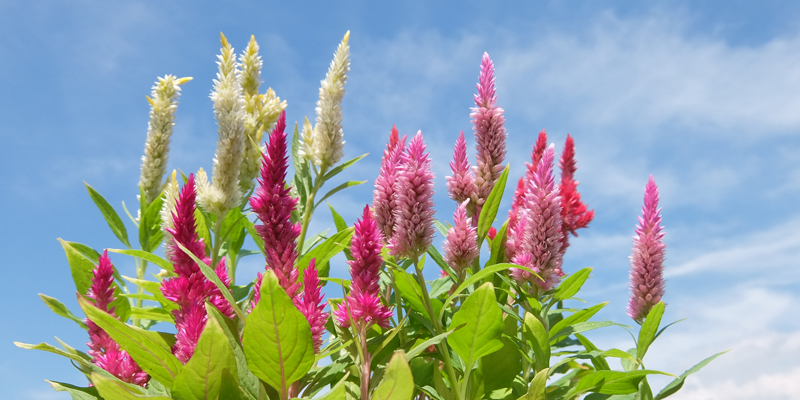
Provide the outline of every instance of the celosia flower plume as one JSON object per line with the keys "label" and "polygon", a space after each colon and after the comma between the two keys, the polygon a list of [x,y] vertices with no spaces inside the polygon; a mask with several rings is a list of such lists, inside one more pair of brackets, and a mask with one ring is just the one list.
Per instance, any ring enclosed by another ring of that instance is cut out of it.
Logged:
{"label": "celosia flower plume", "polygon": [[380,171],[374,185],[373,198],[373,206],[376,223],[383,234],[384,240],[388,241],[392,237],[395,224],[394,210],[396,209],[396,202],[395,185],[397,177],[397,173],[401,162],[401,157],[405,149],[406,135],[400,139],[396,126],[393,125],[390,135],[390,139],[382,158]]}
{"label": "celosia flower plume", "polygon": [[526,208],[525,195],[527,188],[527,182],[531,182],[541,159],[547,146],[547,135],[543,129],[539,134],[531,155],[531,163],[526,163],[526,175],[519,179],[513,198],[508,221],[508,236],[506,247],[506,259],[510,261],[517,252],[519,245],[523,239],[523,235],[524,229],[518,226],[519,214]]}
{"label": "celosia flower plume", "polygon": [[[299,224],[291,222],[291,214],[295,207],[297,200],[290,195],[290,188],[285,185],[288,162],[285,126],[285,110],[279,117],[275,128],[271,134],[263,159],[258,188],[255,195],[250,200],[251,207],[262,223],[255,227],[264,242],[266,253],[266,268],[274,271],[279,280],[280,284],[286,291],[290,298],[294,298],[299,287],[298,278],[298,272],[294,265],[298,255],[295,242],[299,236],[301,228]],[[262,276],[259,272],[255,287],[254,306],[259,301]]]}
{"label": "celosia flower plume", "polygon": [[396,207],[394,211],[395,223],[393,235],[389,242],[390,255],[415,259],[426,252],[432,241],[434,233],[433,220],[434,210],[433,193],[434,175],[431,169],[431,162],[424,143],[422,132],[420,130],[411,141],[401,159],[402,165],[399,169],[395,185],[396,201]]}
{"label": "celosia flower plume", "polygon": [[496,99],[494,77],[494,66],[488,54],[484,53],[482,61],[479,81],[477,85],[478,93],[475,97],[476,107],[472,109],[471,117],[474,125],[477,152],[476,156],[477,164],[474,168],[475,172],[475,183],[476,191],[474,201],[479,210],[492,190],[495,182],[501,174],[506,153],[506,141],[507,135],[504,125],[505,121],[502,108],[496,106]]}
{"label": "celosia flower plume", "polygon": [[479,250],[477,244],[477,230],[470,222],[467,217],[467,204],[470,200],[466,200],[459,204],[454,214],[454,225],[450,229],[443,245],[444,253],[443,258],[448,265],[460,274],[479,256]]}
{"label": "celosia flower plume", "polygon": [[309,323],[311,329],[315,354],[319,352],[323,341],[321,336],[324,332],[324,327],[329,315],[323,312],[325,305],[321,291],[321,283],[318,277],[318,272],[315,265],[315,259],[311,259],[308,266],[304,271],[303,282],[303,291],[296,296],[293,300],[294,304],[306,318]]}
{"label": "celosia flower plume", "polygon": [[569,233],[577,237],[576,229],[586,228],[593,219],[594,215],[594,210],[587,210],[587,206],[581,201],[580,194],[577,190],[578,181],[574,180],[574,174],[577,169],[574,157],[574,141],[568,133],[560,164],[562,175],[559,190],[562,200],[562,216],[563,226],[562,231],[564,235],[562,250],[562,254],[569,245]]}
{"label": "celosia flower plume", "polygon": [[453,161],[450,162],[450,166],[453,176],[446,176],[447,189],[451,198],[460,204],[466,200],[475,197],[476,193],[475,181],[475,177],[469,163],[466,151],[466,143],[463,131],[461,131],[454,147]]}
{"label": "celosia flower plume", "polygon": [[630,279],[631,297],[628,307],[628,315],[638,322],[642,322],[654,305],[660,302],[664,293],[663,264],[666,246],[663,242],[664,233],[661,224],[660,207],[658,209],[659,195],[657,186],[651,174],[645,189],[642,212],[633,241],[633,252],[630,257],[631,265]]}
{"label": "celosia flower plume", "polygon": [[389,327],[389,320],[393,312],[381,303],[379,280],[379,273],[382,260],[380,256],[383,238],[374,218],[367,205],[364,210],[361,219],[356,222],[354,234],[351,242],[350,249],[353,259],[349,261],[351,280],[350,292],[343,302],[333,313],[336,323],[345,328],[350,326],[351,320],[359,330],[364,330],[375,324],[385,328]]}
{"label": "celosia flower plume", "polygon": [[[122,350],[118,344],[102,329],[90,320],[85,320],[90,338],[88,354],[92,356],[92,363],[107,371],[124,382],[144,386],[149,379],[148,374],[137,365],[126,351]],[[86,296],[94,301],[95,307],[115,317],[114,310],[110,305],[115,299],[113,283],[113,276],[114,268],[109,259],[106,250],[99,259],[97,266],[93,271],[92,283]]]}
{"label": "celosia flower plume", "polygon": [[521,282],[529,282],[546,291],[554,287],[563,275],[561,268],[562,262],[562,255],[561,248],[563,239],[561,213],[561,199],[555,187],[553,172],[553,163],[555,155],[554,148],[551,144],[545,151],[539,163],[532,180],[528,183],[525,195],[525,210],[519,216],[518,228],[514,233],[518,245],[516,254],[512,255],[511,261],[516,264],[528,267],[539,275],[541,279],[535,277],[523,269],[512,269],[511,274],[514,279]]}
{"label": "celosia flower plume", "polygon": [[[206,279],[194,259],[177,245],[182,246],[197,258],[208,264],[212,261],[205,253],[205,243],[197,236],[195,215],[196,205],[196,192],[193,175],[190,175],[176,202],[172,224],[173,228],[167,229],[172,236],[167,253],[173,265],[176,276],[163,281],[161,290],[166,298],[175,302],[179,308],[172,311],[176,325],[176,341],[172,351],[181,362],[186,363],[191,357],[207,320],[205,302],[208,301],[216,307],[225,315],[232,318],[234,314],[232,308],[214,283]],[[224,259],[216,266],[215,272],[222,282],[227,286],[230,282],[225,264]]]}

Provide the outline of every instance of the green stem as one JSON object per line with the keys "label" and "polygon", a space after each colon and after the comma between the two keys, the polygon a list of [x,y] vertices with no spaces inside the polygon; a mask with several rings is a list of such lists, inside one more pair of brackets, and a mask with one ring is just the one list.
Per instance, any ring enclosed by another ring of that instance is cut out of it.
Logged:
{"label": "green stem", "polygon": [[[223,216],[217,215],[213,230],[214,236],[213,240],[214,244],[212,251],[210,268],[215,269],[216,266],[220,259],[219,253],[223,242],[221,235],[222,226],[224,218],[224,214]],[[235,275],[232,275],[231,281],[233,282]]]}
{"label": "green stem", "polygon": [[315,195],[324,183],[323,178],[326,172],[327,167],[320,169],[319,173],[316,176],[314,184],[312,189],[308,196],[304,209],[301,225],[301,232],[298,241],[298,248],[301,253],[302,251],[307,233],[308,226],[312,217],[314,204]]}
{"label": "green stem", "polygon": [[369,387],[371,371],[371,355],[368,350],[367,337],[366,324],[359,329],[359,338],[362,351],[361,382],[361,400],[369,400]]}
{"label": "green stem", "polygon": [[[415,275],[422,290],[425,308],[433,324],[437,336],[443,333],[441,322],[438,317],[434,312],[428,290],[422,272],[418,266],[418,257],[414,257],[412,260],[416,271]],[[457,389],[455,371],[452,365],[448,348],[445,344],[440,343],[437,346],[444,359],[446,371],[452,387],[455,389],[456,400],[463,400],[463,395],[460,390]]]}
{"label": "green stem", "polygon": [[[390,269],[389,274],[391,281],[391,286],[396,289],[394,290],[396,307],[395,308],[396,310],[398,325],[403,318],[402,299],[400,292],[396,288],[395,277]],[[399,333],[401,345],[405,345],[407,341],[405,333],[405,329],[401,329]]]}
{"label": "green stem", "polygon": [[[143,279],[144,275],[144,271],[142,270],[140,261],[137,257],[135,260],[136,269],[136,273],[137,279]],[[133,326],[140,327],[141,325],[140,320],[137,316],[132,319]],[[134,305],[138,307],[142,307],[142,299],[134,299]],[[141,285],[137,285],[137,294],[144,294],[144,289]]]}

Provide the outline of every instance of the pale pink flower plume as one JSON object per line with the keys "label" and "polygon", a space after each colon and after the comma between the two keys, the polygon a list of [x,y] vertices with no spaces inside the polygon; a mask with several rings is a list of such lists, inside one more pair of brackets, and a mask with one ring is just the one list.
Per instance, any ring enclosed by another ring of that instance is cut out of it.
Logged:
{"label": "pale pink flower plume", "polygon": [[334,319],[338,325],[345,328],[351,326],[351,319],[357,330],[366,329],[375,324],[385,328],[389,328],[389,321],[393,312],[381,303],[379,280],[379,273],[382,262],[381,253],[383,239],[380,231],[367,205],[364,210],[360,220],[356,222],[354,234],[349,248],[353,259],[348,262],[352,279],[349,293],[339,307],[333,311]]}
{"label": "pale pink flower plume", "polygon": [[[562,261],[562,255],[561,248],[563,239],[561,213],[561,199],[555,187],[553,172],[553,163],[555,156],[554,148],[551,144],[545,151],[532,179],[528,184],[525,195],[525,210],[518,223],[514,235],[522,235],[519,241],[517,252],[511,258],[513,263],[528,267],[539,275],[541,279],[534,277],[522,269],[511,269],[511,275],[517,280],[523,282],[527,281],[546,291],[554,287],[564,274],[561,269]],[[518,229],[521,224],[523,229]]]}
{"label": "pale pink flower plume", "polygon": [[401,157],[405,149],[406,135],[400,139],[396,128],[393,124],[389,142],[382,158],[380,172],[375,182],[373,196],[373,207],[375,220],[383,234],[384,240],[388,241],[392,237],[395,224],[394,210],[396,209],[396,204],[395,185],[397,177],[397,172],[401,162]]}
{"label": "pale pink flower plume", "polygon": [[476,193],[475,182],[475,177],[470,166],[466,150],[467,148],[463,130],[455,143],[453,159],[449,164],[453,175],[446,177],[447,187],[451,200],[452,199],[459,203],[463,202],[474,197]]}
{"label": "pale pink flower plume", "polygon": [[[192,173],[179,195],[173,215],[173,228],[168,228],[168,232],[173,236],[168,254],[176,275],[163,281],[160,289],[166,298],[178,304],[178,309],[172,311],[176,326],[176,340],[172,351],[181,362],[186,363],[191,357],[207,320],[205,302],[209,301],[225,315],[232,319],[234,314],[231,306],[214,283],[205,278],[196,262],[177,245],[181,245],[206,264],[210,264],[211,260],[205,253],[205,243],[197,236],[195,215],[196,207],[196,191],[194,177]],[[223,258],[215,268],[216,274],[227,287],[231,284]]]}
{"label": "pale pink flower plume", "polygon": [[324,332],[324,327],[329,315],[328,313],[323,312],[325,305],[321,291],[321,283],[318,277],[318,272],[315,265],[315,259],[312,258],[304,272],[303,281],[303,291],[296,296],[293,300],[294,304],[302,313],[306,318],[310,326],[313,340],[314,352],[318,353],[321,347],[323,341],[321,336]]}
{"label": "pale pink flower plume", "polygon": [[[270,135],[263,158],[259,186],[255,194],[249,201],[261,224],[255,227],[262,239],[266,250],[266,269],[272,270],[278,278],[280,284],[290,298],[294,298],[300,285],[297,281],[298,272],[294,265],[299,253],[295,243],[300,234],[301,228],[300,223],[291,223],[291,213],[295,208],[297,200],[290,195],[290,189],[285,183],[288,165],[287,149],[285,127],[285,110],[280,115],[274,129]],[[253,306],[259,302],[262,274],[259,273],[255,284]]]}
{"label": "pale pink flower plume", "polygon": [[[87,344],[89,348],[88,354],[92,357],[92,363],[125,382],[143,386],[149,381],[149,375],[141,369],[126,351],[122,350],[118,344],[102,329],[89,319],[85,319],[90,339]],[[86,296],[92,300],[97,308],[115,317],[114,308],[109,306],[116,299],[114,294],[113,277],[114,268],[105,250],[93,272],[92,283]]]}
{"label": "pale pink flower plume", "polygon": [[476,153],[477,164],[474,168],[475,176],[475,186],[476,190],[474,200],[478,211],[490,193],[495,182],[499,177],[503,169],[502,164],[505,158],[507,133],[504,127],[504,110],[496,105],[496,101],[494,77],[494,66],[488,54],[484,53],[482,61],[479,81],[477,85],[478,93],[475,97],[476,107],[472,108],[471,116],[474,127],[476,142]]}
{"label": "pale pink flower plume", "polygon": [[561,251],[564,253],[569,245],[569,233],[577,237],[576,229],[586,228],[593,219],[594,215],[594,210],[587,210],[587,205],[581,201],[580,193],[577,190],[578,181],[574,180],[574,174],[577,169],[574,157],[574,142],[571,136],[568,134],[560,162],[562,173],[561,182],[559,186],[559,190],[562,201],[562,211],[561,213],[563,225],[562,229],[563,235],[563,242]]}
{"label": "pale pink flower plume", "polygon": [[631,265],[630,279],[631,297],[627,311],[629,316],[638,322],[642,322],[654,305],[659,303],[664,293],[665,283],[663,276],[663,264],[666,246],[663,242],[664,233],[661,224],[660,208],[658,208],[659,196],[658,189],[651,174],[645,189],[644,204],[633,241],[633,252],[630,257]]}
{"label": "pale pink flower plume", "polygon": [[398,171],[395,184],[396,202],[396,207],[394,211],[395,223],[394,231],[388,246],[392,255],[415,259],[426,252],[432,241],[434,233],[433,220],[435,212],[433,198],[434,175],[431,169],[431,162],[425,147],[422,133],[420,130],[411,141],[401,159],[402,165]]}
{"label": "pale pink flower plume", "polygon": [[470,200],[466,200],[459,204],[454,214],[454,226],[449,231],[443,245],[444,253],[443,257],[446,263],[458,273],[462,274],[465,269],[479,256],[479,250],[477,244],[477,230],[470,222],[467,217],[467,204]]}

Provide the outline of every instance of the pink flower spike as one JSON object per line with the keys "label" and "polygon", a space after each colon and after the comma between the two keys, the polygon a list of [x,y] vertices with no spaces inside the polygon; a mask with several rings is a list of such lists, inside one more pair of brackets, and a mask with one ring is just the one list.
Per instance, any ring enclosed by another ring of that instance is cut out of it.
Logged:
{"label": "pink flower spike", "polygon": [[[92,363],[107,371],[124,382],[144,386],[149,379],[149,375],[136,364],[126,351],[122,350],[118,344],[102,329],[89,319],[85,319],[90,338],[88,354],[92,356]],[[113,276],[114,268],[109,259],[105,250],[93,272],[92,283],[86,296],[94,301],[95,307],[115,317],[113,308],[109,309],[109,305],[116,300],[114,295]]]}
{"label": "pink flower spike", "polygon": [[302,313],[306,318],[310,326],[312,335],[315,354],[319,352],[323,341],[322,337],[324,326],[330,314],[323,312],[325,305],[321,291],[321,285],[318,276],[318,272],[315,266],[315,259],[312,258],[304,272],[303,281],[303,292],[293,299],[294,304]]}
{"label": "pink flower spike", "polygon": [[396,128],[394,125],[390,136],[390,140],[384,153],[379,174],[375,182],[375,188],[373,194],[373,207],[375,220],[383,234],[384,240],[388,241],[393,235],[395,223],[396,223],[394,214],[397,204],[395,190],[398,169],[402,163],[401,158],[405,150],[406,135],[399,139]]}
{"label": "pink flower spike", "polygon": [[459,204],[454,214],[454,226],[450,228],[445,241],[443,245],[445,262],[460,275],[479,255],[479,250],[477,244],[477,229],[468,221],[466,209],[469,199]]}
{"label": "pink flower spike", "polygon": [[[294,298],[299,287],[297,280],[298,274],[295,264],[298,253],[295,243],[300,234],[300,223],[291,223],[291,213],[295,208],[297,200],[290,195],[290,189],[285,183],[288,161],[285,127],[285,110],[279,116],[274,130],[270,135],[266,150],[264,154],[259,185],[255,195],[250,200],[251,207],[263,224],[255,226],[267,248],[266,261],[266,268],[274,271],[281,285],[286,291],[290,298]],[[256,281],[253,305],[257,304],[260,298],[261,275]]]}
{"label": "pink flower spike", "polygon": [[450,167],[453,175],[446,177],[447,184],[447,188],[450,198],[461,204],[466,200],[472,198],[475,194],[475,178],[468,161],[466,149],[466,141],[462,130],[455,144],[453,159],[450,163]]}
{"label": "pink flower spike", "polygon": [[547,136],[544,129],[539,134],[531,154],[531,163],[526,163],[526,175],[519,179],[512,202],[511,209],[509,210],[508,231],[506,249],[506,259],[510,261],[516,255],[518,246],[523,240],[522,236],[525,230],[517,227],[520,213],[526,208],[525,193],[527,186],[527,182],[533,181],[534,174],[547,146]]}
{"label": "pink flower spike", "polygon": [[559,190],[562,200],[562,214],[563,226],[562,231],[564,235],[563,239],[563,243],[561,251],[564,253],[569,245],[569,233],[577,237],[576,230],[587,227],[594,217],[594,210],[587,210],[587,206],[581,202],[580,194],[577,190],[578,181],[574,180],[574,174],[577,168],[574,158],[574,142],[571,136],[568,134],[560,163],[562,171],[561,183],[559,186]]}
{"label": "pink flower spike", "polygon": [[340,326],[346,328],[350,326],[351,318],[357,329],[368,328],[374,324],[387,328],[393,312],[381,303],[379,280],[379,273],[382,262],[381,254],[382,240],[381,233],[367,205],[364,210],[362,217],[355,225],[355,229],[350,248],[353,259],[348,262],[352,279],[349,293],[342,304],[333,312],[335,322]]}
{"label": "pink flower spike", "polygon": [[633,241],[633,252],[630,257],[631,263],[630,281],[631,297],[627,311],[629,316],[639,323],[643,321],[654,305],[660,302],[664,293],[665,283],[663,276],[663,264],[666,246],[663,242],[664,233],[661,224],[660,208],[658,208],[659,196],[658,189],[651,174],[645,189],[643,210],[636,231]]}
{"label": "pink flower spike", "polygon": [[506,141],[507,135],[504,126],[504,110],[495,105],[496,101],[494,81],[494,66],[488,54],[484,53],[481,67],[480,82],[478,86],[478,93],[475,97],[476,107],[472,109],[471,116],[475,132],[477,156],[477,165],[473,168],[475,172],[475,182],[476,192],[473,200],[478,210],[482,206],[492,189],[495,182],[503,170],[502,164],[506,155]]}
{"label": "pink flower spike", "polygon": [[422,133],[420,130],[414,137],[402,157],[402,166],[398,171],[395,189],[397,203],[394,211],[395,223],[394,233],[388,244],[391,255],[399,256],[414,259],[425,253],[433,240],[434,230],[433,224],[434,206],[433,197],[434,175],[431,169],[431,162],[427,153]]}

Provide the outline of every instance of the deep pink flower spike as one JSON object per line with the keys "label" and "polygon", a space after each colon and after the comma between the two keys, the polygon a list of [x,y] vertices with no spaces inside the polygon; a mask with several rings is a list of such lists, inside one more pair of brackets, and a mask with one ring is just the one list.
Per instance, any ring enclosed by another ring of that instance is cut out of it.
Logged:
{"label": "deep pink flower spike", "polygon": [[303,291],[293,299],[294,304],[302,313],[306,318],[309,323],[311,329],[315,354],[319,352],[323,341],[322,336],[325,324],[330,314],[323,312],[325,305],[321,291],[321,285],[315,264],[316,260],[312,258],[304,272],[303,279]]}
{"label": "deep pink flower spike", "polygon": [[509,212],[507,241],[506,248],[506,260],[510,261],[518,251],[518,247],[524,240],[523,238],[524,230],[518,227],[519,214],[526,208],[525,193],[527,189],[528,182],[532,182],[535,172],[547,146],[547,136],[544,129],[539,134],[531,154],[531,163],[526,163],[526,175],[520,178],[518,182]]}
{"label": "deep pink flower spike", "polygon": [[594,215],[594,210],[587,210],[587,205],[581,201],[580,193],[577,190],[578,181],[574,180],[574,174],[577,169],[574,157],[574,142],[571,136],[568,134],[560,162],[562,173],[561,182],[559,186],[559,190],[562,201],[562,216],[563,226],[562,231],[564,235],[563,239],[562,254],[569,245],[569,233],[577,237],[576,229],[586,228],[593,219]]}
{"label": "deep pink flower spike", "polygon": [[453,160],[450,165],[452,176],[446,176],[447,189],[451,198],[460,204],[476,195],[475,178],[467,157],[466,144],[463,131],[462,130],[455,144],[454,151]]}
{"label": "deep pink flower spike", "polygon": [[631,265],[630,279],[631,297],[628,307],[628,315],[638,322],[642,322],[654,305],[660,302],[664,293],[665,283],[663,276],[663,264],[666,246],[663,242],[664,233],[661,224],[660,208],[658,208],[659,196],[658,189],[651,174],[645,189],[643,212],[636,230],[636,235],[633,239],[633,252],[630,257]]}
{"label": "deep pink flower spike", "polygon": [[406,135],[399,139],[398,131],[393,124],[389,142],[382,158],[380,171],[375,183],[375,188],[373,194],[373,207],[375,219],[386,241],[390,240],[393,235],[395,223],[395,216],[394,212],[397,206],[395,190],[395,185],[397,178],[398,169],[401,163],[401,157],[405,150]]}

